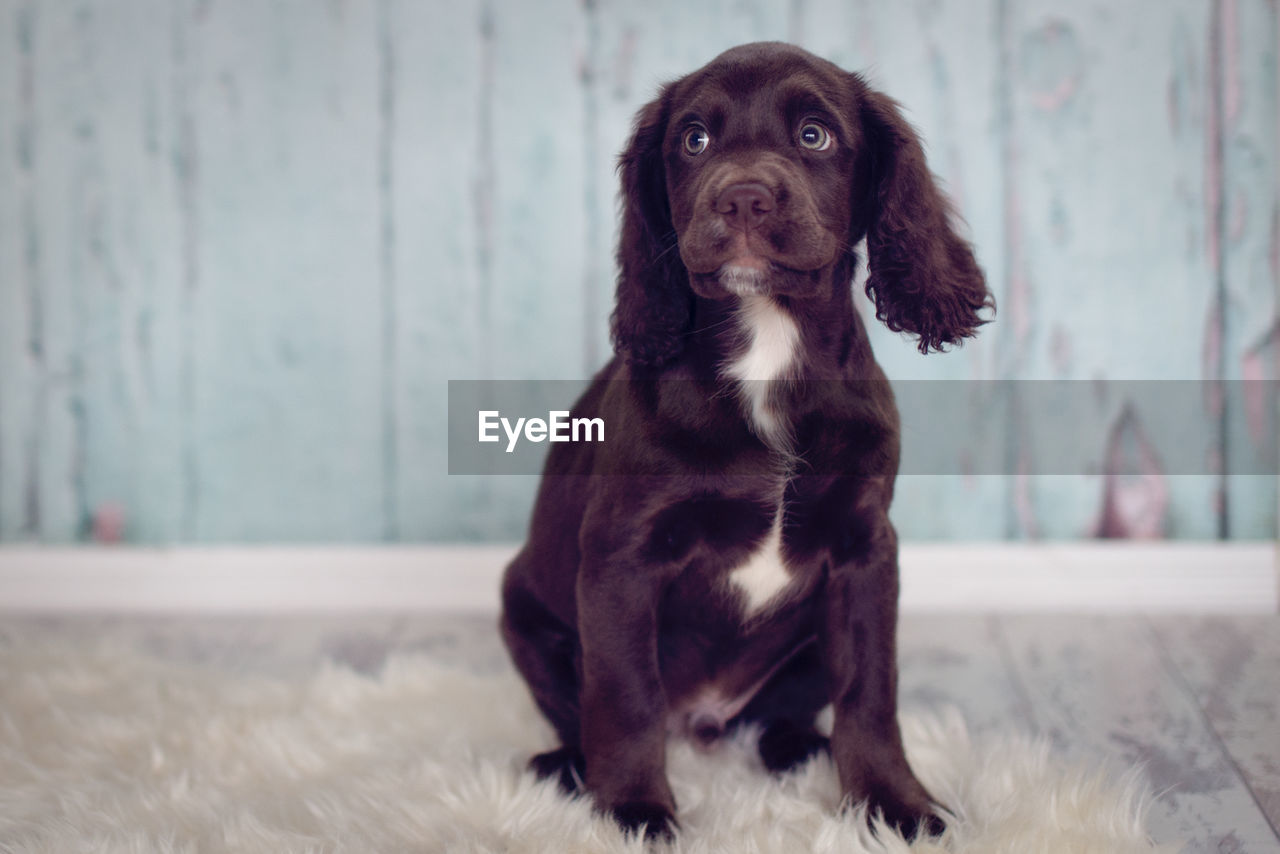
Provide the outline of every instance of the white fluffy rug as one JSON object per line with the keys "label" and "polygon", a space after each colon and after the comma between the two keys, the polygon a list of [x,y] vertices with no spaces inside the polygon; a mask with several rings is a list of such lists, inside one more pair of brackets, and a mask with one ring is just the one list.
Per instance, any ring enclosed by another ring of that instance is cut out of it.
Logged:
{"label": "white fluffy rug", "polygon": [[[444,668],[425,657],[393,657],[375,678],[332,665],[296,681],[167,663],[131,652],[0,644],[0,852],[528,852],[640,852],[646,847],[592,814],[588,802],[564,798],[522,770],[528,755],[551,745],[550,736],[514,674],[480,676]],[[1066,767],[1043,747],[1022,739],[972,740],[956,714],[936,718],[907,714],[902,721],[910,759],[926,786],[959,814],[943,838],[907,844],[886,830],[874,837],[857,815],[836,815],[837,785],[831,762],[823,757],[781,780],[764,772],[746,733],[706,756],[683,742],[670,745],[669,772],[680,809],[681,836],[670,850],[680,852],[1010,852],[1155,852],[1143,829],[1144,791],[1136,775]]]}

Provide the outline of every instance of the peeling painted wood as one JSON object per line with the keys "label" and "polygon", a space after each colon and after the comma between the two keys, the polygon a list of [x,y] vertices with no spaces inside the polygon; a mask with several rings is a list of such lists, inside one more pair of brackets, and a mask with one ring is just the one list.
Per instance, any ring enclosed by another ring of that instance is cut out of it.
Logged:
{"label": "peeling painted wood", "polygon": [[[582,271],[585,265],[586,205],[584,162],[585,104],[583,82],[586,33],[581,2],[557,0],[538,4],[507,5],[491,14],[492,70],[493,240],[490,325],[483,337],[493,355],[488,360],[495,379],[578,379],[589,375],[585,362]],[[487,486],[494,499],[483,518],[488,538],[501,537],[504,531],[524,531],[537,482],[535,478],[493,478]]]}
{"label": "peeling painted wood", "polygon": [[290,3],[259,7],[193,3],[189,11],[198,276],[192,283],[193,437],[197,499],[193,537],[201,541],[376,539],[383,535],[382,444],[382,291],[378,283],[380,244],[377,143],[379,118],[376,14],[371,5],[328,6],[322,11]]}
{"label": "peeling painted wood", "polygon": [[[1280,378],[1277,15],[1274,0],[1179,0],[1166,4],[953,2],[652,3],[560,2],[534,10],[503,0],[470,0],[445,7],[408,3],[243,6],[201,3],[0,0],[0,541],[112,539],[135,541],[516,539],[523,532],[535,479],[453,479],[444,474],[445,379],[585,376],[608,357],[617,189],[614,165],[635,111],[667,81],[741,41],[785,38],[860,70],[904,103],[968,225],[1001,305],[997,323],[956,354],[926,357],[873,322],[874,345],[892,378]],[[1168,450],[1142,446],[1142,424],[1125,420],[1123,400],[1100,402],[1086,441],[1096,461],[1124,452],[1151,463],[1139,479],[1015,475],[902,478],[893,512],[899,531],[911,538],[1275,537],[1276,477],[1166,476]],[[1204,454],[1233,464],[1275,448],[1280,413],[1248,408]],[[1022,414],[975,402],[976,433],[1001,446],[1034,442]]]}
{"label": "peeling painted wood", "polygon": [[[84,156],[74,175],[80,200],[67,200],[53,216],[84,216],[84,224],[70,228],[76,244],[66,248],[76,267],[72,275],[80,284],[77,360],[82,364],[78,406],[83,423],[81,526],[77,539],[92,532],[105,541],[121,537],[126,522],[137,539],[160,540],[182,537],[184,483],[180,461],[181,356],[182,254],[179,176],[172,147],[177,125],[174,25],[179,12],[168,4],[150,2],[117,9],[112,3],[80,5],[80,53],[91,81],[81,116],[86,135]],[[117,54],[115,46],[127,43],[134,49]]]}
{"label": "peeling painted wood", "polygon": [[[581,170],[585,142],[582,87],[584,35],[579,3],[568,0],[550,3],[504,7],[502,15],[490,14],[492,105],[491,138],[479,142],[492,150],[493,235],[490,322],[493,376],[505,379],[578,378],[585,375],[581,330],[583,239],[586,229],[584,177]],[[549,335],[542,323],[553,318],[576,335]]]}
{"label": "peeling painted wood", "polygon": [[492,346],[486,339],[492,296],[493,209],[492,160],[500,146],[492,137],[492,46],[485,34],[483,4],[472,2],[441,5],[392,0],[380,6],[380,88],[388,101],[380,107],[386,172],[379,182],[391,234],[383,236],[384,274],[391,301],[385,308],[393,344],[388,357],[393,376],[384,379],[393,445],[381,464],[388,473],[392,495],[388,525],[391,540],[481,540],[493,536],[483,510],[492,504],[489,477],[446,477],[447,428],[445,406],[448,379],[484,379],[489,375]]}
{"label": "peeling painted wood", "polygon": [[[1009,178],[1009,295],[1002,321],[1011,324],[1006,358],[1020,378],[1180,379],[1204,377],[1199,348],[1178,343],[1203,340],[1205,318],[1216,299],[1211,217],[1204,187],[1209,156],[1208,2],[1188,0],[1164,5],[1158,17],[1137,6],[1091,3],[1068,8],[1049,3],[1014,4],[1006,27],[1012,86],[1010,128],[1013,166]],[[1157,449],[1144,479],[1127,484],[1098,477],[1029,478],[1014,507],[1024,535],[1069,538],[1118,531],[1126,535],[1212,537],[1217,533],[1214,477],[1168,477],[1168,449]],[[1093,414],[1093,468],[1101,471],[1126,401],[1106,399]],[[1012,430],[1020,443],[1036,443],[1015,413]],[[1152,323],[1153,306],[1183,306]],[[1148,206],[1160,215],[1137,216],[1135,209]],[[1148,46],[1140,63],[1132,58],[1138,45]]]}
{"label": "peeling painted wood", "polygon": [[28,392],[32,374],[29,344],[29,248],[31,239],[30,218],[23,213],[31,206],[34,191],[31,167],[32,75],[33,70],[31,22],[32,11],[29,5],[10,2],[0,5],[0,80],[10,81],[0,88],[0,169],[0,237],[0,324],[0,542],[32,536],[27,515],[26,486],[30,478],[30,455],[26,440],[27,426],[31,420],[31,407]]}
{"label": "peeling painted wood", "polygon": [[[1277,64],[1280,59],[1280,14],[1275,3],[1264,0],[1220,0],[1216,5],[1221,43],[1221,181],[1222,349],[1222,373],[1224,380],[1280,380],[1280,198],[1280,168],[1276,154],[1280,124],[1280,82],[1277,78]],[[1246,390],[1250,396],[1242,410],[1229,409],[1225,438],[1225,455],[1235,469],[1273,471],[1280,448],[1280,411],[1265,408],[1265,396]],[[1231,537],[1252,538],[1276,536],[1277,484],[1276,477],[1229,475],[1223,479],[1224,528]]]}

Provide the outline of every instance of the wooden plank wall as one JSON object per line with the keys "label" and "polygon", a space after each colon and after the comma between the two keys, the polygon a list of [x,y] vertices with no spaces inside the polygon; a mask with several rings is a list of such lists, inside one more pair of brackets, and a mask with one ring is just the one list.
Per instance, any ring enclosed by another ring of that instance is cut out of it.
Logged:
{"label": "wooden plank wall", "polygon": [[[512,540],[522,535],[535,479],[446,477],[445,380],[583,377],[607,357],[616,185],[613,166],[632,116],[660,84],[742,41],[785,38],[858,70],[903,102],[965,217],[1000,304],[999,320],[975,342],[948,356],[919,357],[911,344],[877,326],[874,346],[895,379],[1219,379],[1280,377],[1277,41],[1276,0],[1084,0],[1069,7],[1043,0],[970,0],[623,3],[610,0],[411,2],[0,0],[0,540],[64,542],[119,535],[137,543]],[[1140,478],[1018,476],[904,477],[894,517],[909,538],[1275,537],[1277,510],[1275,477],[1167,476],[1157,469]],[[1254,424],[1225,425],[1209,457],[1243,460],[1275,440],[1273,412]],[[1026,414],[989,407],[989,436],[1016,457],[1027,444]],[[1091,444],[1105,449],[1124,402],[1107,401]]]}

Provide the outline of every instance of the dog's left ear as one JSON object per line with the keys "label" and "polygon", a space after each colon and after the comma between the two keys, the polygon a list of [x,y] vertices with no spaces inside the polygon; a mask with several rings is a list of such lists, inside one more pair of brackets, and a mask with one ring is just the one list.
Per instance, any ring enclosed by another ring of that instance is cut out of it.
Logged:
{"label": "dog's left ear", "polygon": [[921,142],[893,100],[873,90],[855,75],[853,83],[866,145],[866,180],[854,194],[855,219],[865,223],[870,270],[865,290],[876,306],[877,317],[891,329],[917,334],[922,354],[970,337],[991,318],[982,316],[983,309],[996,309],[970,245],[955,232],[950,221],[950,206],[929,171]]}

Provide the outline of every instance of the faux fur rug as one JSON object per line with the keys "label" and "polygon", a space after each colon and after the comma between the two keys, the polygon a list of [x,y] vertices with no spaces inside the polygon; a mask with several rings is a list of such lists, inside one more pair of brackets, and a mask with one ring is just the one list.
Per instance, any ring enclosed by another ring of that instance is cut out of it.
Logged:
{"label": "faux fur rug", "polygon": [[[7,852],[510,852],[641,852],[646,846],[593,814],[588,801],[566,799],[522,770],[528,755],[550,745],[550,736],[516,677],[507,671],[486,676],[448,669],[424,657],[395,657],[372,678],[333,664],[295,681],[164,662],[133,652],[0,644],[0,851]],[[910,760],[928,789],[957,812],[944,837],[908,844],[884,828],[873,836],[859,814],[837,814],[837,782],[829,759],[819,757],[794,774],[775,779],[764,771],[745,732],[706,755],[679,741],[669,748],[669,772],[678,803],[682,834],[669,850],[677,852],[983,852],[1147,852],[1161,850],[1148,841],[1142,824],[1146,796],[1137,775],[1065,766],[1040,745],[1018,738],[972,740],[957,715],[904,715],[902,723]]]}

